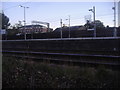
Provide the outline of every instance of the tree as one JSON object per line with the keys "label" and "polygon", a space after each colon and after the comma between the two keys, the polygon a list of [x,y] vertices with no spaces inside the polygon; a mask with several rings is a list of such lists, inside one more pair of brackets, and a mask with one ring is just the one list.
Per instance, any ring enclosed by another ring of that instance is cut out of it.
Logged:
{"label": "tree", "polygon": [[18,29],[18,28],[23,26],[21,22],[22,21],[18,21],[18,23],[14,23],[16,24],[12,26],[16,29]]}
{"label": "tree", "polygon": [[96,28],[103,28],[106,27],[102,24],[104,23],[99,20],[96,20],[95,22],[96,24]]}
{"label": "tree", "polygon": [[1,20],[0,21],[2,21],[2,23],[0,23],[1,25],[0,26],[3,28],[1,29],[5,29],[10,25],[9,21],[9,19],[4,13],[0,13],[0,18]]}
{"label": "tree", "polygon": [[19,33],[18,28],[17,30],[14,26],[13,29],[8,29],[7,34],[8,35],[15,35]]}
{"label": "tree", "polygon": [[87,21],[88,22],[84,25],[87,29],[91,29],[94,28],[94,24],[88,20]]}
{"label": "tree", "polygon": [[[95,20],[96,26],[97,29],[102,28],[104,28],[105,27],[101,21],[99,20]],[[94,28],[94,22],[86,21],[88,22],[84,25],[85,27],[90,29]]]}

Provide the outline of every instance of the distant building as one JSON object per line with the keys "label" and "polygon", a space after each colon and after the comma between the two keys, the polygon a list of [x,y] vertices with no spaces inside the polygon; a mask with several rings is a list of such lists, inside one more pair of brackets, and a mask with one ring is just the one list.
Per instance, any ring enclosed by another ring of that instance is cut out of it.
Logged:
{"label": "distant building", "polygon": [[118,26],[120,26],[120,0],[118,3]]}
{"label": "distant building", "polygon": [[[28,26],[23,27],[25,26],[19,27],[18,31],[19,29],[19,33],[24,34],[26,31],[26,34],[37,33],[42,33],[51,32],[47,30],[49,29],[48,28],[44,26],[40,25],[26,25]],[[51,29],[50,28],[50,30],[51,30]]]}

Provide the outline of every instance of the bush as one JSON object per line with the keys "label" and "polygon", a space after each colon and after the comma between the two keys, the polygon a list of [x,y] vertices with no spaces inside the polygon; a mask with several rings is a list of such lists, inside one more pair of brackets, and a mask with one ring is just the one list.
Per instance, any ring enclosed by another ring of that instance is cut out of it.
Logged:
{"label": "bush", "polygon": [[30,60],[21,59],[9,57],[3,57],[3,77],[2,82],[3,88],[118,88],[120,85],[119,80],[120,82],[119,74],[120,76],[120,72],[118,71],[114,71],[110,69],[107,69],[103,66],[99,66],[97,69],[92,67],[85,67],[75,66],[63,65],[59,65],[47,63],[41,62],[37,62]]}

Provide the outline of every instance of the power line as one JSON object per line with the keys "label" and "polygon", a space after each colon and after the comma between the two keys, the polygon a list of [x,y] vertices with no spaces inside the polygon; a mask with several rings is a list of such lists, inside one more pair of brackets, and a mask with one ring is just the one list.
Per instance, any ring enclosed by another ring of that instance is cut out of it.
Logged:
{"label": "power line", "polygon": [[[4,9],[5,12],[6,10],[14,8],[19,6],[20,5],[22,5],[30,3],[31,2],[24,2],[26,3],[22,3],[20,4],[20,3],[17,5],[12,6]],[[13,1],[13,3],[14,3],[14,2]]]}
{"label": "power line", "polygon": [[[76,18],[71,18],[71,21],[82,20],[85,18],[83,17],[74,17]],[[109,16],[114,15],[112,14],[105,14],[101,15],[98,15],[96,18]],[[54,23],[59,22],[59,19],[54,20],[50,21],[50,23]]]}

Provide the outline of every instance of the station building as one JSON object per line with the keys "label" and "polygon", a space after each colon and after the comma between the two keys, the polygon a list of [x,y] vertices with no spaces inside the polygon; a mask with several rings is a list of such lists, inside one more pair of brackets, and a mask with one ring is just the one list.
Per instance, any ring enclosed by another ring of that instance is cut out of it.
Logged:
{"label": "station building", "polygon": [[42,33],[51,32],[51,29],[48,29],[47,27],[40,25],[26,25],[25,27],[23,26],[18,28],[20,29],[18,29],[21,34],[27,33],[25,34],[38,33]]}

